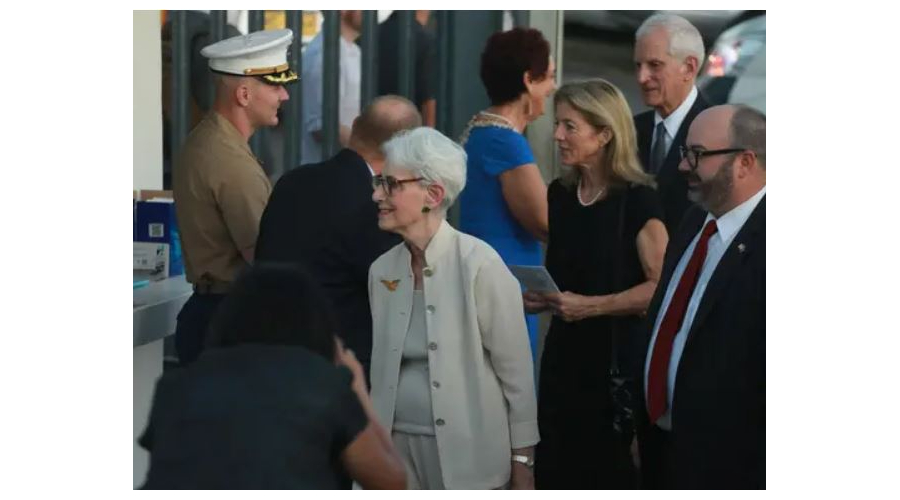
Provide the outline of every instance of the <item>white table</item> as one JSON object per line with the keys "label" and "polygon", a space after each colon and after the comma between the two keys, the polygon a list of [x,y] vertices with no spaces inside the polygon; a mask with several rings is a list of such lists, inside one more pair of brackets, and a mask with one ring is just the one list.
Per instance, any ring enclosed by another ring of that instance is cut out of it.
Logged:
{"label": "white table", "polygon": [[134,434],[133,439],[134,456],[133,463],[133,484],[135,489],[143,483],[149,464],[149,455],[137,443],[137,439],[146,427],[155,384],[163,369],[163,344],[165,337],[174,334],[177,314],[192,293],[192,288],[183,275],[151,283],[141,288],[133,290],[133,348],[134,352],[133,409]]}

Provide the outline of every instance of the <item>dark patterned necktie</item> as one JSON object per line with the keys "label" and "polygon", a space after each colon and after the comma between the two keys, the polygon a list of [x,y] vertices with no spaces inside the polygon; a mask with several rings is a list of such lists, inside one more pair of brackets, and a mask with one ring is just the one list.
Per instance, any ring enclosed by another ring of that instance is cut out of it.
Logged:
{"label": "dark patterned necktie", "polygon": [[665,142],[666,140],[666,131],[664,122],[661,121],[656,127],[655,137],[655,141],[652,148],[651,156],[650,173],[655,174],[659,173],[665,160],[666,154]]}

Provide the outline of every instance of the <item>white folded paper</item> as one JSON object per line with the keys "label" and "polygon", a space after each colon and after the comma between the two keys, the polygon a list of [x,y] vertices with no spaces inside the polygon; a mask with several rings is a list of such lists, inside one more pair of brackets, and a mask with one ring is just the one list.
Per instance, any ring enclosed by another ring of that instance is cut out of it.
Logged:
{"label": "white folded paper", "polygon": [[513,265],[508,267],[513,274],[527,290],[531,291],[560,293],[560,291],[547,270],[544,266],[529,266]]}

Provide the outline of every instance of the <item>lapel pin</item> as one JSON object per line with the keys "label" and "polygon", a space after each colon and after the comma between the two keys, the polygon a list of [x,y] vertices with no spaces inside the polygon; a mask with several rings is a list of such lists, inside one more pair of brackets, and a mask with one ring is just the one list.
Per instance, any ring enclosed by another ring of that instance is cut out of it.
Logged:
{"label": "lapel pin", "polygon": [[382,279],[381,282],[389,291],[394,292],[397,288],[400,282],[400,280],[399,279],[390,281],[388,280]]}
{"label": "lapel pin", "polygon": [[741,243],[737,246],[739,253],[744,253],[746,249],[746,247],[744,243]]}

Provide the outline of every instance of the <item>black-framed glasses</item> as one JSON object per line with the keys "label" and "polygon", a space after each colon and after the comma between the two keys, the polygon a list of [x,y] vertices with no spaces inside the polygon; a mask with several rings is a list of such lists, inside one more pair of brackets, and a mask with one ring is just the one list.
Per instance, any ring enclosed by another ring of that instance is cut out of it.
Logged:
{"label": "black-framed glasses", "polygon": [[686,159],[691,169],[694,170],[698,169],[699,161],[705,156],[709,156],[742,152],[747,150],[747,148],[731,148],[715,150],[708,150],[690,147],[680,146],[681,160]]}
{"label": "black-framed glasses", "polygon": [[415,182],[424,180],[424,177],[419,177],[400,180],[392,176],[375,175],[372,179],[372,183],[373,189],[383,188],[388,196],[391,196],[395,189],[398,189],[403,184],[411,182]]}

